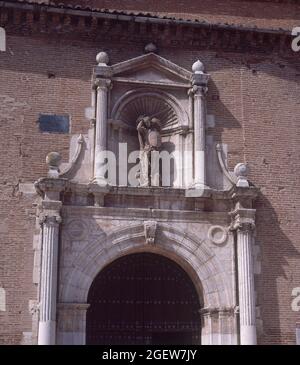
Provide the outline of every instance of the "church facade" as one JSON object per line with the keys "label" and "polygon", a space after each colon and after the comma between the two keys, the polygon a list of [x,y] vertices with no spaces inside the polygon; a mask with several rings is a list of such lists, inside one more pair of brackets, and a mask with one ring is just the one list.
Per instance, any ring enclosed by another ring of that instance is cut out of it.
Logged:
{"label": "church facade", "polygon": [[[299,182],[298,70],[297,55],[291,47],[292,38],[290,28],[294,23],[292,10],[300,11],[298,4],[269,1],[269,10],[262,13],[260,18],[248,11],[253,6],[262,9],[260,1],[230,1],[228,14],[208,1],[205,9],[199,4],[197,22],[176,7],[163,9],[157,4],[153,15],[145,7],[114,10],[104,9],[106,2],[96,1],[89,9],[82,4],[47,2],[12,1],[1,4],[1,25],[6,31],[6,51],[0,53],[1,117],[3,158],[2,197],[3,207],[1,277],[0,343],[31,344],[225,344],[229,345],[292,344],[297,343],[300,284],[298,226],[300,207],[297,186]],[[240,24],[241,18],[249,24]]]}

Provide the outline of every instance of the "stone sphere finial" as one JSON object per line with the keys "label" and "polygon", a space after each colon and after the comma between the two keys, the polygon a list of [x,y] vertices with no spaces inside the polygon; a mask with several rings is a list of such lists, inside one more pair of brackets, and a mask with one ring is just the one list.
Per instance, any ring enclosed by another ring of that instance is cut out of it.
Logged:
{"label": "stone sphere finial", "polygon": [[103,65],[101,66],[107,65],[109,61],[109,57],[107,53],[105,52],[99,52],[96,57],[96,63],[97,61],[98,65]]}
{"label": "stone sphere finial", "polygon": [[48,173],[48,177],[54,178],[58,178],[59,176],[59,165],[61,161],[61,155],[57,152],[50,152],[46,157],[46,162],[49,168]]}
{"label": "stone sphere finial", "polygon": [[203,73],[204,71],[204,67],[203,63],[199,60],[198,60],[192,65],[192,69],[193,73],[200,74],[198,73]]}
{"label": "stone sphere finial", "polygon": [[237,183],[235,184],[239,187],[249,187],[249,184],[247,179],[248,171],[249,173],[247,165],[244,163],[239,163],[235,166],[234,170],[234,174],[235,174],[237,178]]}
{"label": "stone sphere finial", "polygon": [[55,167],[58,167],[60,163],[61,159],[61,155],[57,152],[50,152],[46,157],[46,161],[47,165]]}
{"label": "stone sphere finial", "polygon": [[157,46],[155,44],[151,42],[152,43],[148,43],[145,47],[144,49],[145,53],[156,53],[157,51]]}
{"label": "stone sphere finial", "polygon": [[244,163],[239,163],[235,166],[234,171],[234,172],[237,177],[242,176],[246,177],[248,173],[248,168],[246,164]]}

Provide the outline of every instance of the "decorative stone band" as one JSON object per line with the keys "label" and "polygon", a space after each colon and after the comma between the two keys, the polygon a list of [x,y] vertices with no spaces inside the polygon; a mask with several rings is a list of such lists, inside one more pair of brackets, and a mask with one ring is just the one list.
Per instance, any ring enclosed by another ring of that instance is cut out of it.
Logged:
{"label": "decorative stone band", "polygon": [[213,314],[226,315],[233,315],[236,313],[237,307],[233,306],[234,307],[208,307],[200,309],[199,312],[201,316],[209,316]]}
{"label": "decorative stone band", "polygon": [[65,303],[61,302],[56,304],[58,309],[67,310],[87,310],[90,306],[90,304],[86,303]]}

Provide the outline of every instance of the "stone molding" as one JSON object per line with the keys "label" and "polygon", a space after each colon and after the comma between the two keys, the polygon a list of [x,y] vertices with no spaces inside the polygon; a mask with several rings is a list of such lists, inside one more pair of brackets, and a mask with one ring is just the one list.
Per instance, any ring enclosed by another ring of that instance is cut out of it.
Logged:
{"label": "stone molding", "polygon": [[192,73],[191,72],[176,64],[152,52],[145,55],[143,55],[112,65],[112,70],[114,75],[128,71],[138,69],[139,66],[142,66],[148,63],[152,66],[154,66],[161,71],[166,70],[170,72],[174,75],[179,79],[180,79],[182,84],[185,84],[186,87],[189,87]]}
{"label": "stone molding", "polygon": [[236,307],[207,307],[199,310],[200,315],[203,316],[209,316],[213,314],[226,315],[232,315],[236,314]]}
{"label": "stone molding", "polygon": [[90,306],[90,304],[86,303],[73,303],[63,302],[59,302],[57,303],[57,307],[60,311],[60,309],[65,310],[87,310]]}

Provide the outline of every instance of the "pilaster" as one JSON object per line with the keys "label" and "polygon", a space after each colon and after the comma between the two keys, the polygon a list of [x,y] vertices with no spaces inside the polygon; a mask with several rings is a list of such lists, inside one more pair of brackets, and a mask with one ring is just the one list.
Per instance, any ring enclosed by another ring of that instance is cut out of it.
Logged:
{"label": "pilaster", "polygon": [[40,285],[39,323],[38,338],[38,345],[54,345],[56,342],[56,312],[57,290],[58,258],[59,226],[61,222],[60,211],[62,204],[60,201],[43,201],[43,210],[40,216],[40,223],[42,226],[42,265]]}
{"label": "pilaster", "polygon": [[192,83],[192,88],[190,92],[194,95],[194,188],[204,188],[206,184],[206,160],[205,156],[206,152],[205,133],[206,123],[206,95],[208,90],[207,85],[209,79],[209,75],[203,72],[204,68],[203,64],[199,61],[194,63],[193,68]]}
{"label": "pilaster", "polygon": [[254,218],[255,214],[255,209],[250,209],[238,208],[232,213],[233,219],[233,228],[237,233],[237,251],[238,273],[238,293],[239,303],[240,325],[240,345],[253,345],[257,344],[256,323],[256,310],[255,301],[254,278],[253,256],[252,251],[253,247],[253,235],[255,227],[255,222]]}

